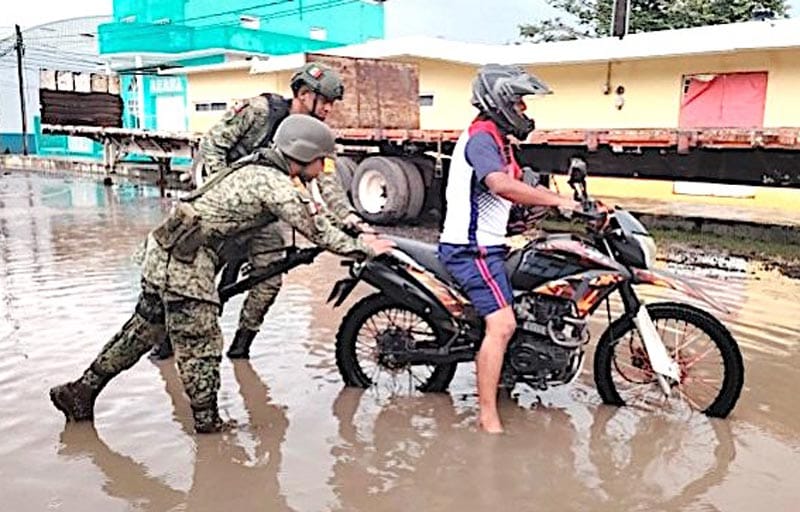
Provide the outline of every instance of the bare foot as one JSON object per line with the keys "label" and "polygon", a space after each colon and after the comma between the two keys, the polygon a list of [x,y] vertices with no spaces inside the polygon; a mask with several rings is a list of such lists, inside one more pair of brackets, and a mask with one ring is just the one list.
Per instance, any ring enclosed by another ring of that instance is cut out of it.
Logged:
{"label": "bare foot", "polygon": [[495,416],[494,418],[481,418],[479,421],[479,427],[483,432],[491,434],[500,434],[504,433],[503,427],[498,417]]}

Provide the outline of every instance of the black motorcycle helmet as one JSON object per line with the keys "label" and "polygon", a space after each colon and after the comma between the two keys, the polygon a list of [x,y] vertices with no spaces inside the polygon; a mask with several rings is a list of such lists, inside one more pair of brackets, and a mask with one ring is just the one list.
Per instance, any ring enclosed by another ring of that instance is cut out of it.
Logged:
{"label": "black motorcycle helmet", "polygon": [[472,104],[496,123],[501,130],[523,141],[535,127],[534,121],[525,115],[517,112],[515,106],[523,96],[537,94],[548,94],[552,92],[549,87],[537,78],[518,66],[492,64],[488,64],[480,68],[472,86]]}

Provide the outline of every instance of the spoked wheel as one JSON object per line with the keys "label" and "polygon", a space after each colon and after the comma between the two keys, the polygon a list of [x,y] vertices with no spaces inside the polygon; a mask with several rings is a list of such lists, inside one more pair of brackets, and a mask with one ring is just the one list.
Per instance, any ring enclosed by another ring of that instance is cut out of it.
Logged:
{"label": "spoked wheel", "polygon": [[671,382],[671,398],[666,397],[651,366],[641,336],[631,320],[624,318],[617,320],[602,335],[595,354],[594,369],[595,383],[604,402],[615,405],[628,405],[649,409],[667,407],[686,407],[714,417],[726,417],[736,404],[743,385],[744,367],[740,351],[729,331],[716,319],[702,310],[685,304],[673,303],[657,303],[646,307],[670,355],[680,366],[680,382]]}
{"label": "spoked wheel", "polygon": [[455,374],[456,364],[409,365],[398,362],[392,353],[407,347],[422,346],[436,346],[441,335],[431,322],[409,308],[382,294],[374,294],[361,300],[351,309],[341,325],[337,335],[336,348],[337,365],[346,385],[365,388],[374,386],[377,391],[387,391],[393,394],[420,392],[444,392]]}

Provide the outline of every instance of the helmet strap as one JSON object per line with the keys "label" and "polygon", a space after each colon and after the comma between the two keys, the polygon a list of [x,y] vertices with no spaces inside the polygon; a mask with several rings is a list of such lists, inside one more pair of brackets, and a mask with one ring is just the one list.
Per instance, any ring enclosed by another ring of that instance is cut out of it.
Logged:
{"label": "helmet strap", "polygon": [[319,94],[316,92],[314,92],[314,99],[312,104],[312,108],[310,114],[313,117],[321,121],[324,121],[317,113],[316,111],[318,103]]}

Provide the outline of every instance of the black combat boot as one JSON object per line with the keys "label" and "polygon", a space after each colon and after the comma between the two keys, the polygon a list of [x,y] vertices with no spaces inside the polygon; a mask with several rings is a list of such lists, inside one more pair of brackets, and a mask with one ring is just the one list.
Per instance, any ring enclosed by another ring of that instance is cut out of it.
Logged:
{"label": "black combat boot", "polygon": [[236,332],[234,339],[227,353],[227,356],[232,359],[249,359],[249,353],[250,347],[258,331],[254,331],[244,328],[239,328]]}
{"label": "black combat boot", "polygon": [[166,337],[159,345],[153,347],[153,348],[148,356],[151,360],[156,361],[164,360],[169,358],[174,355],[173,347],[170,338]]}
{"label": "black combat boot", "polygon": [[199,434],[205,434],[229,431],[236,425],[231,421],[224,421],[220,418],[216,404],[213,405],[199,409],[192,408],[195,432]]}
{"label": "black combat boot", "polygon": [[51,388],[49,393],[52,402],[65,416],[67,421],[89,421],[93,419],[93,409],[96,398],[112,377],[101,373],[89,368],[80,379]]}

